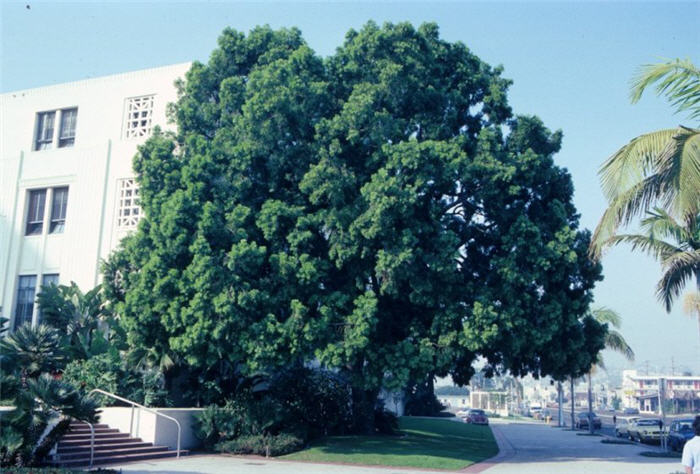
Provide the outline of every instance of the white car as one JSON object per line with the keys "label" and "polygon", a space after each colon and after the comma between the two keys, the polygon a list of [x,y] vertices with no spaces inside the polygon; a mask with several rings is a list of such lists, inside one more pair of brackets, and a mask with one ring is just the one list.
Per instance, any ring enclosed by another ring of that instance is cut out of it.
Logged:
{"label": "white car", "polygon": [[466,409],[462,409],[456,412],[456,416],[462,418],[466,418],[468,414],[468,410]]}

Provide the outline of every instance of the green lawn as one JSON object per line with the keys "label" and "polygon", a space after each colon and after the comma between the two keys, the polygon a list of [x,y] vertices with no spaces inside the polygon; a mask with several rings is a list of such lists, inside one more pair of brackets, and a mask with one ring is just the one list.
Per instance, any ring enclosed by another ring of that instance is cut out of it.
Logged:
{"label": "green lawn", "polygon": [[312,443],[309,448],[283,457],[284,459],[304,461],[411,467],[455,470],[466,467],[474,463],[494,456],[499,450],[489,427],[472,425],[441,419],[432,419],[401,417],[400,428],[403,436],[340,436],[323,438]]}

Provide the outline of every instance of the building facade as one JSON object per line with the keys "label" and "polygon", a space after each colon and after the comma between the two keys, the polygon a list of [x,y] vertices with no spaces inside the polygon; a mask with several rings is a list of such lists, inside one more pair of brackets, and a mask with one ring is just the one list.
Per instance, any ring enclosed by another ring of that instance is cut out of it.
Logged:
{"label": "building facade", "polygon": [[[664,399],[664,411],[668,413],[700,413],[700,376],[652,375],[640,375],[634,370],[624,370],[623,375],[623,384],[622,389],[624,406],[630,408],[636,408],[642,412],[659,413],[659,400]],[[658,394],[661,386],[661,398]]]}
{"label": "building facade", "polygon": [[167,104],[177,99],[175,80],[183,77],[191,64],[181,64],[2,94],[0,101],[0,316],[9,318],[11,329],[26,323],[37,325],[40,318],[34,301],[42,286],[51,283],[68,284],[73,281],[84,290],[92,289],[100,281],[100,264],[118,245],[120,240],[137,226],[141,213],[132,163],[137,147],[148,137],[155,126],[165,129],[174,127],[166,119]]}

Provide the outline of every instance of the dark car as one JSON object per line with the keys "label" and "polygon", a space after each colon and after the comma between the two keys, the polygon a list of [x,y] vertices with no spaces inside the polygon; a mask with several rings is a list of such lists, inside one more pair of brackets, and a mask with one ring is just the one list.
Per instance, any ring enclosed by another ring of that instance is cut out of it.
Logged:
{"label": "dark car", "polygon": [[684,444],[690,439],[694,437],[694,432],[692,427],[693,419],[679,419],[673,421],[670,427],[668,435],[668,444],[671,450],[676,451],[682,451]]}
{"label": "dark car", "polygon": [[468,411],[468,412],[465,418],[465,422],[473,424],[477,424],[488,425],[488,418],[483,410],[479,409],[472,409]]}
{"label": "dark car", "polygon": [[625,408],[623,411],[623,415],[637,415],[639,414],[639,410],[636,408]]}
{"label": "dark car", "polygon": [[589,414],[592,421],[593,427],[595,429],[601,429],[602,425],[601,419],[593,412],[583,412],[578,414],[575,424],[576,429],[589,429]]}

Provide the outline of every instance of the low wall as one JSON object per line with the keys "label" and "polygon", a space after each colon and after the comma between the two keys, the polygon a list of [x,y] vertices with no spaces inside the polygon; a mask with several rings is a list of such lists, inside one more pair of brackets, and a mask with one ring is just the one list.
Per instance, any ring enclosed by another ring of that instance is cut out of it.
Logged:
{"label": "low wall", "polygon": [[[137,408],[133,408],[133,423],[132,419],[132,408],[126,407],[101,407],[100,422],[125,433],[131,433],[132,436],[141,438],[144,442],[151,442],[157,445],[167,446],[174,450],[177,446],[177,426],[173,421],[156,415],[150,412]],[[181,449],[197,449],[201,444],[200,440],[195,437],[193,428],[194,420],[194,414],[200,412],[201,408],[153,408],[153,410],[176,419],[181,424]]]}

